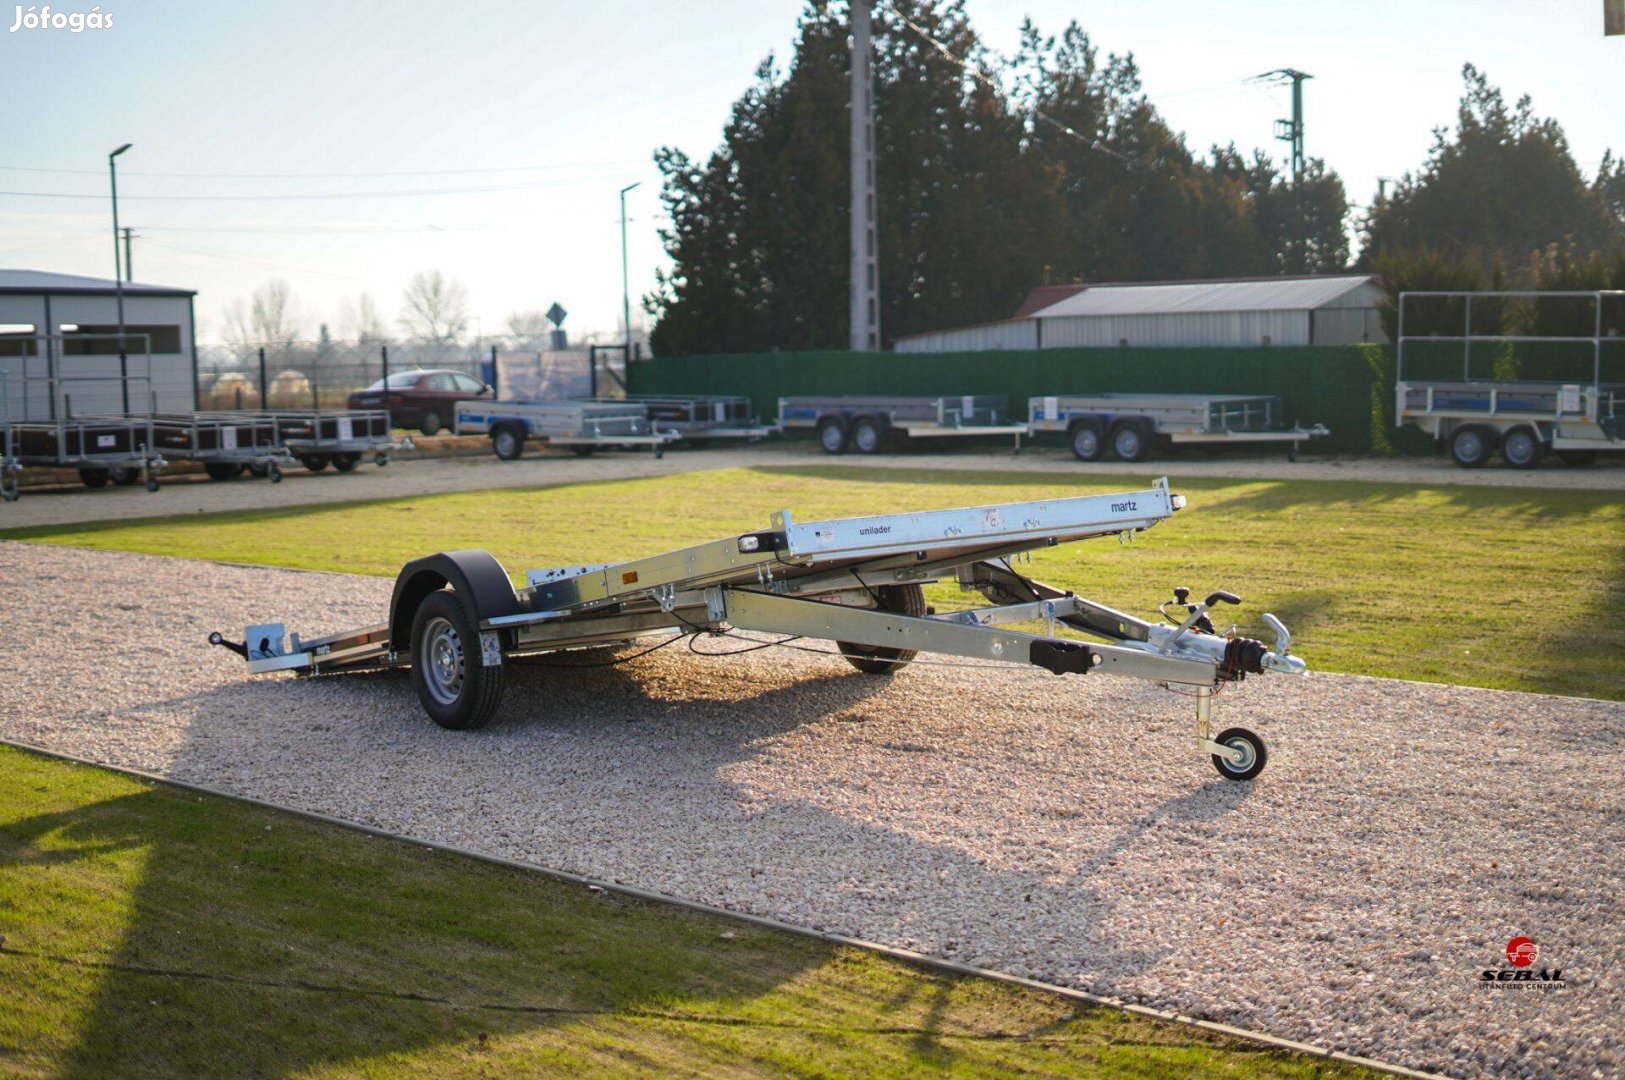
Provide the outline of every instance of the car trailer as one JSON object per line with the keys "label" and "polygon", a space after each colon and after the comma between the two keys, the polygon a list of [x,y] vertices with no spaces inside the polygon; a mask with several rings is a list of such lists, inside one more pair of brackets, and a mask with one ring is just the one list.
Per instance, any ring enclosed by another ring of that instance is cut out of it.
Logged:
{"label": "car trailer", "polygon": [[289,451],[279,444],[276,424],[272,418],[263,415],[228,412],[198,412],[194,413],[157,413],[150,417],[157,447],[171,459],[196,461],[204,465],[206,473],[215,480],[230,479],[248,468],[276,483],[282,479],[281,466],[289,461]]}
{"label": "car trailer", "polygon": [[532,439],[572,450],[577,456],[587,456],[598,450],[615,447],[651,447],[656,458],[662,457],[666,446],[681,437],[677,432],[658,428],[650,421],[647,407],[637,402],[580,400],[533,401],[489,401],[473,400],[456,403],[454,429],[457,434],[489,434],[494,454],[501,460],[515,460],[522,454],[525,442]]}
{"label": "car trailer", "polygon": [[756,442],[772,434],[775,427],[758,423],[748,396],[735,396],[686,394],[652,395],[628,395],[622,398],[598,397],[587,399],[597,403],[632,403],[644,405],[650,423],[657,430],[675,432],[686,446],[700,448],[717,439],[739,439]]}
{"label": "car trailer", "polygon": [[1027,433],[1027,425],[1006,422],[1007,398],[996,394],[934,397],[864,396],[809,396],[781,397],[778,402],[778,429],[816,429],[822,450],[835,455],[851,449],[867,455],[881,451],[889,437],[1014,436],[1014,448],[1019,453],[1022,436]]}
{"label": "car trailer", "polygon": [[[1515,468],[1535,468],[1549,451],[1571,465],[1591,464],[1597,453],[1625,451],[1625,383],[1606,383],[1602,381],[1603,305],[1605,298],[1625,299],[1625,291],[1597,291],[1409,291],[1399,294],[1396,370],[1396,426],[1413,425],[1430,434],[1437,444],[1447,448],[1457,465],[1468,468],[1482,467],[1497,450],[1505,464]],[[1561,342],[1591,346],[1593,368],[1591,383],[1473,380],[1470,349],[1474,343]],[[1594,334],[1586,336],[1471,334],[1474,298],[1590,300],[1594,307]],[[1406,379],[1407,345],[1413,355],[1419,342],[1455,342],[1463,346],[1463,374],[1459,382]],[[1421,298],[1441,299],[1462,305],[1464,334],[1451,336],[1406,334],[1406,303]]]}
{"label": "car trailer", "polygon": [[1099,461],[1109,449],[1121,461],[1134,462],[1146,459],[1154,442],[1162,439],[1172,444],[1287,443],[1289,460],[1296,460],[1299,443],[1331,434],[1324,425],[1287,427],[1281,420],[1281,399],[1272,395],[1165,394],[1104,393],[1091,395],[1055,395],[1029,398],[1028,406],[1030,433],[1065,433],[1075,457],[1083,461]]}
{"label": "car trailer", "polygon": [[[825,638],[860,672],[890,676],[924,653],[1034,666],[1059,675],[1116,674],[1146,679],[1195,697],[1197,746],[1229,780],[1251,779],[1266,765],[1266,747],[1257,734],[1239,727],[1213,733],[1213,697],[1228,683],[1262,672],[1305,673],[1280,619],[1264,614],[1276,637],[1275,646],[1215,629],[1209,613],[1218,603],[1239,604],[1241,599],[1222,590],[1192,604],[1188,589],[1175,589],[1161,626],[1032,580],[1015,570],[1015,556],[1092,536],[1126,539],[1167,519],[1185,505],[1163,478],[1148,489],[1115,494],[804,523],[781,510],[766,528],[641,560],[528,571],[526,587],[516,590],[497,559],[480,549],[439,553],[408,562],[398,575],[386,621],[343,633],[304,639],[279,623],[248,626],[243,643],[212,633],[208,640],[243,655],[251,673],[291,671],[306,675],[374,668],[410,667],[420,701],[437,725],[463,731],[488,724],[503,695],[505,664],[520,657],[625,644],[648,635],[727,634],[739,630],[789,635],[776,643]],[[986,606],[938,614],[925,604],[921,585],[942,580],[983,596]],[[1101,644],[1056,635],[1059,626],[1104,640]],[[1043,634],[1006,629],[1007,623],[1044,623]]]}

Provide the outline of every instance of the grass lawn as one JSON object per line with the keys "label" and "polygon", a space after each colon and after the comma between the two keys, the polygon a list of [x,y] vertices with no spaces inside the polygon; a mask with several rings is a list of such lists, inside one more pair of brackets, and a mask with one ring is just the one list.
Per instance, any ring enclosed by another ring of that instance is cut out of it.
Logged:
{"label": "grass lawn", "polygon": [[[1315,669],[1625,700],[1625,506],[1609,492],[1345,482],[1251,481],[1199,478],[1176,483],[1191,507],[1125,548],[1108,539],[1075,544],[1036,555],[1031,575],[1132,612],[1151,615],[1175,585],[1237,591],[1247,603],[1220,615],[1263,637],[1260,613],[1273,610],[1293,629],[1295,650]],[[517,575],[525,568],[640,556],[766,526],[770,511],[789,506],[799,520],[1125,490],[1144,484],[1128,477],[1069,481],[1035,474],[790,466],[689,473],[660,478],[428,496],[409,499],[15,530],[0,537],[204,558],[393,576],[409,558],[438,550],[484,546]],[[953,586],[936,586],[931,601],[945,608],[969,603]]]}
{"label": "grass lawn", "polygon": [[0,984],[0,1073],[9,1076],[483,1076],[555,1074],[770,1075],[956,1074],[1345,1077],[1372,1073],[1003,984],[939,974],[866,952],[587,888],[0,746]]}

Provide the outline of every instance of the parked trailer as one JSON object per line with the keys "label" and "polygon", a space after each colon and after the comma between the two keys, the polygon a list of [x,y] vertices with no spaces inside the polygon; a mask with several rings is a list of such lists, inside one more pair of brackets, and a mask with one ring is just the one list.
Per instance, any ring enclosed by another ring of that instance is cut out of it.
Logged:
{"label": "parked trailer", "polygon": [[677,395],[628,395],[623,398],[598,397],[587,399],[599,403],[632,403],[644,405],[650,423],[659,430],[675,432],[688,446],[701,447],[716,439],[743,439],[753,443],[773,433],[774,427],[758,423],[749,398],[743,396]]}
{"label": "parked trailer", "polygon": [[515,460],[522,454],[525,442],[532,439],[567,448],[579,456],[587,456],[600,449],[612,447],[649,447],[659,459],[667,445],[680,437],[676,432],[659,429],[650,420],[647,408],[637,402],[577,400],[539,401],[475,401],[464,401],[456,404],[454,429],[457,434],[490,434],[494,455],[503,460]]}
{"label": "parked trailer", "polygon": [[[330,464],[340,472],[352,472],[367,455],[378,468],[388,466],[390,452],[405,445],[393,438],[388,410],[379,409],[271,409],[225,414],[267,420],[275,426],[277,443],[311,472],[322,471]],[[264,475],[264,468],[256,465],[249,468],[257,475]]]}
{"label": "parked trailer", "polygon": [[1239,395],[1102,393],[1091,395],[1055,395],[1028,399],[1029,432],[1065,433],[1075,456],[1082,461],[1099,461],[1109,449],[1120,461],[1133,462],[1146,458],[1157,439],[1174,444],[1287,443],[1289,460],[1295,460],[1300,443],[1331,433],[1323,425],[1287,427],[1282,420],[1281,399],[1272,395]]}
{"label": "parked trailer", "polygon": [[[1056,674],[1118,674],[1160,683],[1195,697],[1197,744],[1227,779],[1250,780],[1266,765],[1266,745],[1243,727],[1212,732],[1213,695],[1228,682],[1267,672],[1303,674],[1306,665],[1290,653],[1290,635],[1277,617],[1262,616],[1276,636],[1275,646],[1214,629],[1209,613],[1219,603],[1240,604],[1240,598],[1220,590],[1193,604],[1185,588],[1161,609],[1169,624],[1159,625],[1034,581],[1017,572],[1011,559],[1023,552],[1092,537],[1126,538],[1168,519],[1185,504],[1162,479],[1146,491],[806,523],[781,510],[766,528],[640,560],[531,570],[525,588],[516,590],[495,557],[478,550],[439,553],[411,561],[399,573],[385,621],[352,631],[305,639],[278,623],[249,626],[240,644],[213,632],[208,640],[242,654],[252,673],[291,671],[312,675],[366,668],[410,667],[421,703],[432,719],[446,729],[474,729],[489,723],[503,695],[505,664],[516,657],[625,644],[650,634],[725,634],[743,630],[830,640],[859,672],[886,676],[905,668],[920,652],[1036,666]],[[982,596],[987,606],[939,614],[926,607],[921,586],[941,579]],[[1101,640],[1103,644],[1056,636],[1057,624]],[[1043,633],[1014,632],[1004,625],[1037,621],[1046,625]]]}
{"label": "parked trailer", "polygon": [[77,469],[84,486],[99,489],[110,482],[125,487],[141,479],[149,492],[159,490],[158,472],[167,462],[155,445],[155,433],[152,418],[123,416],[78,416],[50,421],[31,421],[12,424],[17,465]]}
{"label": "parked trailer", "polygon": [[202,464],[210,477],[217,480],[235,477],[246,469],[252,469],[278,483],[282,477],[281,466],[290,461],[289,451],[279,444],[277,427],[272,417],[231,412],[156,413],[150,418],[157,447],[172,459],[197,461]]}
{"label": "parked trailer", "polygon": [[[1430,434],[1462,468],[1480,468],[1497,450],[1505,464],[1517,468],[1536,468],[1549,451],[1571,464],[1589,464],[1597,453],[1625,451],[1625,383],[1602,382],[1603,304],[1607,298],[1625,298],[1625,291],[1496,291],[1490,292],[1406,291],[1399,297],[1396,372],[1396,427],[1411,424]],[[1472,377],[1471,350],[1474,343],[1516,343],[1521,342],[1563,342],[1591,346],[1594,378],[1588,383],[1476,380]],[[1474,298],[1554,299],[1561,298],[1588,300],[1594,305],[1594,334],[1587,336],[1471,334]],[[1463,346],[1463,377],[1458,382],[1406,379],[1407,345],[1413,356],[1418,342],[1456,342]],[[1423,297],[1462,303],[1463,335],[1406,335],[1406,303]]]}
{"label": "parked trailer", "polygon": [[778,429],[815,429],[824,452],[837,455],[851,449],[869,455],[882,449],[888,437],[1013,436],[1016,451],[1028,426],[1008,422],[1005,396],[970,395],[935,397],[863,396],[801,396],[778,399]]}

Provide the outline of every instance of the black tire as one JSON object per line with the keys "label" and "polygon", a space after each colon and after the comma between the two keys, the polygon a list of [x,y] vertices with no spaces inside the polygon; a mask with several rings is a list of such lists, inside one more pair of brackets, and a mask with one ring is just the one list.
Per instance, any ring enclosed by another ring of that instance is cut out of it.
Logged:
{"label": "black tire", "polygon": [[450,730],[473,730],[487,726],[502,699],[504,667],[500,665],[488,667],[482,664],[479,633],[454,591],[442,590],[430,594],[419,606],[412,620],[412,678],[423,707],[437,725]]}
{"label": "black tire", "polygon": [[1114,455],[1118,460],[1130,463],[1137,462],[1145,458],[1147,453],[1147,439],[1144,431],[1138,423],[1129,422],[1115,425],[1110,434],[1110,441]]}
{"label": "black tire", "polygon": [[865,417],[857,420],[852,426],[848,435],[848,440],[851,448],[861,454],[870,455],[878,452],[882,447],[884,439],[884,431],[879,421],[869,417]]}
{"label": "black tire", "polygon": [[435,436],[444,425],[438,412],[430,411],[423,414],[421,422],[420,429],[425,436]]}
{"label": "black tire", "polygon": [[1521,469],[1532,469],[1539,465],[1543,457],[1545,448],[1538,434],[1532,427],[1520,426],[1509,431],[1503,436],[1499,449],[1502,460],[1510,467]]}
{"label": "black tire", "polygon": [[818,429],[818,437],[820,445],[825,453],[836,455],[844,453],[848,444],[848,434],[845,424],[840,420],[831,418],[820,422]]}
{"label": "black tire", "polygon": [[109,474],[106,469],[88,468],[80,468],[78,472],[81,480],[86,488],[100,488],[106,486],[109,480]]}
{"label": "black tire", "polygon": [[245,468],[245,465],[226,462],[205,462],[205,471],[212,480],[221,481],[227,481],[237,478]]}
{"label": "black tire", "polygon": [[142,479],[142,471],[139,467],[131,466],[113,466],[108,471],[109,479],[114,486],[125,487],[133,486]]}
{"label": "black tire", "polygon": [[1236,781],[1251,780],[1261,772],[1267,763],[1267,749],[1262,739],[1251,731],[1241,728],[1229,728],[1220,733],[1214,741],[1225,746],[1241,749],[1245,755],[1243,761],[1236,766],[1218,755],[1212,755],[1212,760],[1216,768],[1225,779]]}
{"label": "black tire", "polygon": [[507,461],[516,460],[522,455],[524,446],[524,432],[512,423],[500,424],[492,430],[491,435],[493,452],[498,459]]}
{"label": "black tire", "polygon": [[1287,459],[1291,463],[1297,462],[1299,453],[1298,444],[1294,442],[1289,444],[1287,455]]}
{"label": "black tire", "polygon": [[1073,454],[1079,461],[1092,462],[1100,460],[1105,451],[1105,442],[1099,424],[1093,421],[1083,421],[1073,427],[1069,436]]}
{"label": "black tire", "polygon": [[326,455],[312,454],[300,456],[299,460],[304,467],[311,472],[319,472],[325,470],[329,463],[329,459]]}
{"label": "black tire", "polygon": [[1492,431],[1473,425],[1467,425],[1457,429],[1450,438],[1449,447],[1451,456],[1458,466],[1465,468],[1478,468],[1487,463],[1495,447],[1495,438]]}
{"label": "black tire", "polygon": [[355,470],[361,459],[361,455],[354,452],[334,454],[331,459],[331,463],[336,470],[343,473],[348,473]]}
{"label": "black tire", "polygon": [[156,476],[149,476],[145,482],[145,489],[150,493],[157,492],[160,488],[160,483]]}
{"label": "black tire", "polygon": [[246,466],[248,473],[256,478],[265,478],[270,474],[271,468],[270,463],[254,463]]}
{"label": "black tire", "polygon": [[[858,670],[867,674],[887,675],[892,674],[904,667],[917,656],[917,650],[876,647],[838,641],[837,645],[842,655]],[[922,588],[917,583],[874,587],[874,592],[881,611],[916,617],[926,616],[927,610]]]}
{"label": "black tire", "polygon": [[1567,450],[1557,452],[1557,457],[1567,465],[1577,467],[1586,467],[1594,464],[1598,455],[1593,451],[1583,451]]}

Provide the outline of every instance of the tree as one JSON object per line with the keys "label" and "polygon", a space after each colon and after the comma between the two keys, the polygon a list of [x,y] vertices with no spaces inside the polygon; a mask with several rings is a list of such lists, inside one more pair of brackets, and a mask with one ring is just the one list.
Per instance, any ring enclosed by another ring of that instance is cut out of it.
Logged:
{"label": "tree", "polygon": [[1418,173],[1403,176],[1391,197],[1376,204],[1367,219],[1364,263],[1374,265],[1389,253],[1431,249],[1447,259],[1472,261],[1487,275],[1496,263],[1519,268],[1550,244],[1569,244],[1587,252],[1610,249],[1622,236],[1621,199],[1625,197],[1625,184],[1616,165],[1588,186],[1574,161],[1562,129],[1554,119],[1536,119],[1527,95],[1509,110],[1501,93],[1470,63],[1463,68],[1465,90],[1459,106],[1455,133],[1439,128],[1427,162]]}
{"label": "tree", "polygon": [[272,278],[254,292],[246,302],[241,299],[231,302],[225,309],[225,336],[228,342],[237,346],[283,344],[291,343],[299,337],[297,306],[287,281]]}
{"label": "tree", "polygon": [[342,338],[365,344],[388,343],[387,328],[374,300],[369,293],[363,292],[353,301],[347,298],[341,303],[337,323]]}
{"label": "tree", "polygon": [[549,333],[553,326],[542,311],[535,310],[510,313],[505,322],[505,332],[516,344],[528,347],[535,347],[549,339]]}
{"label": "tree", "polygon": [[441,345],[455,343],[467,328],[467,290],[454,279],[448,279],[438,270],[416,272],[403,293],[403,308],[398,321],[409,336],[421,342]]}

